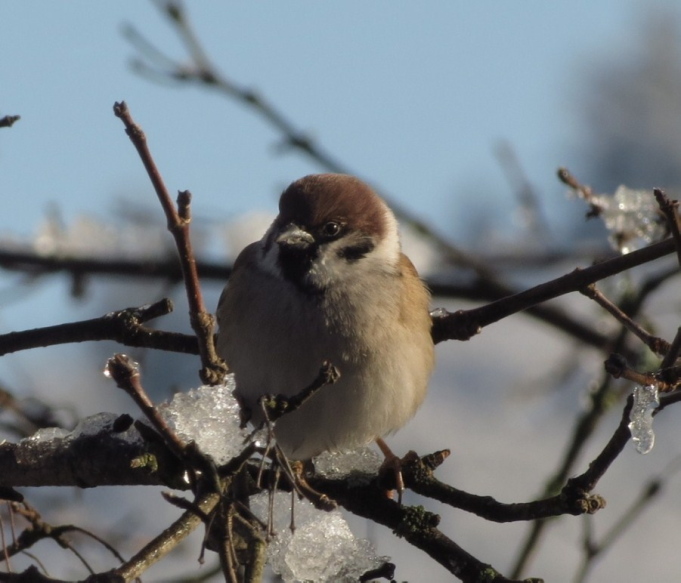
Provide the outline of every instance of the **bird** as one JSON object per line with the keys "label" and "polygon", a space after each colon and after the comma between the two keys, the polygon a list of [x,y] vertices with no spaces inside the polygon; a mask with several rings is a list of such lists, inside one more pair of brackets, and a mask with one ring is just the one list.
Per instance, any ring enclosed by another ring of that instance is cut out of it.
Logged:
{"label": "bird", "polygon": [[336,384],[322,387],[295,410],[277,419],[273,429],[276,442],[290,460],[306,461],[326,451],[345,451],[377,441],[386,456],[390,452],[382,438],[402,427],[423,403],[435,360],[429,311],[430,293],[409,258],[402,253],[397,221],[392,211],[366,182],[347,174],[311,174],[294,181],[280,194],[279,213],[261,240],[251,243],[239,254],[217,307],[217,351],[234,375],[237,399],[250,413],[253,424],[263,423],[263,413],[257,402],[264,395],[296,395],[315,380],[324,361],[332,363],[341,374]]}

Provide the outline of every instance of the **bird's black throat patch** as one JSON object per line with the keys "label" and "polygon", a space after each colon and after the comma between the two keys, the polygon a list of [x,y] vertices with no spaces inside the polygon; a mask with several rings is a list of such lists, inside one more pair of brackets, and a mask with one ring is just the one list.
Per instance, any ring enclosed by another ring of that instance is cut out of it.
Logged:
{"label": "bird's black throat patch", "polygon": [[304,249],[282,246],[280,246],[278,262],[283,276],[289,281],[306,294],[317,295],[324,292],[324,289],[311,283],[308,276],[312,266],[313,261],[317,258],[319,251],[318,245],[311,245]]}

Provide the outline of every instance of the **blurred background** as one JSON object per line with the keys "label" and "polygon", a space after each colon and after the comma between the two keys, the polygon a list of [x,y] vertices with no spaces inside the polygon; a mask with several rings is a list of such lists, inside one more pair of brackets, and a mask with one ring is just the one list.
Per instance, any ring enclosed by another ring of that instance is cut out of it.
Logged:
{"label": "blurred background", "polygon": [[[191,25],[209,60],[236,89],[257,91],[296,131],[347,170],[369,181],[389,200],[454,245],[483,260],[519,290],[612,254],[603,225],[583,218],[588,210],[555,176],[562,165],[598,193],[613,193],[621,183],[633,188],[665,187],[672,196],[681,185],[681,21],[677,3],[611,0],[504,3],[431,2],[427,6],[389,3],[226,3],[207,0],[187,7]],[[258,111],[219,89],[191,81],[192,62],[176,28],[155,2],[93,4],[80,0],[64,3],[16,3],[3,5],[0,70],[0,115],[21,115],[13,127],[0,129],[0,249],[70,257],[160,258],[175,252],[156,198],[136,153],[111,109],[115,101],[125,100],[148,137],[151,150],[171,192],[188,188],[193,194],[193,232],[200,259],[228,263],[244,245],[260,237],[275,214],[279,192],[295,178],[327,169],[294,146]],[[604,355],[537,321],[518,314],[489,328],[468,343],[448,342],[438,346],[439,363],[429,399],[416,418],[390,441],[395,451],[452,449],[452,456],[437,473],[442,480],[465,490],[515,503],[536,498],[563,457],[575,421],[600,378]],[[564,518],[552,525],[526,573],[555,581],[577,580],[585,531],[608,532],[652,478],[662,474],[668,487],[592,568],[592,580],[678,580],[681,507],[675,470],[679,453],[672,409],[659,417],[656,449],[644,458],[629,447],[596,489],[609,503],[594,519]],[[176,300],[176,313],[154,324],[163,329],[188,331],[186,302],[176,282],[32,273],[0,270],[0,329],[5,332],[85,319],[168,296]],[[48,404],[66,426],[98,411],[135,412],[133,405],[100,374],[107,358],[121,347],[104,342],[39,349],[5,356],[0,362],[0,384],[15,396]],[[56,521],[87,522],[94,531],[124,539],[128,556],[177,515],[153,489],[101,489],[86,492],[36,491],[28,495]],[[472,554],[509,575],[528,529],[524,524],[499,525],[408,495],[406,503],[422,503],[443,517],[441,529]],[[397,581],[451,581],[442,568],[380,527],[352,520],[353,528],[397,563]],[[146,384],[158,401],[199,384],[197,358],[129,350],[142,363]],[[439,281],[465,281],[467,271],[444,263],[437,249],[406,227],[404,245],[423,275]],[[679,298],[672,285],[663,288],[644,316],[669,341],[678,326]],[[605,332],[618,328],[584,297],[572,295],[557,305]],[[622,410],[618,404],[603,420],[574,468],[579,474],[613,433]],[[159,580],[197,570],[198,540],[193,540],[178,561],[151,572]],[[433,307],[472,308],[471,299],[433,298]],[[206,302],[214,307],[224,281],[205,281]],[[623,294],[632,281],[625,275],[603,285],[612,294]]]}

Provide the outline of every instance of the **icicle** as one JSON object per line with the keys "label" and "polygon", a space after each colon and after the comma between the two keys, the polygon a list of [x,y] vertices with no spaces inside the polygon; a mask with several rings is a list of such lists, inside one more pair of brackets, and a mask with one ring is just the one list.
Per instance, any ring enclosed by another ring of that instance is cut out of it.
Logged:
{"label": "icicle", "polygon": [[630,422],[628,426],[637,450],[640,454],[645,454],[652,450],[655,438],[652,426],[653,418],[653,413],[659,405],[659,398],[657,385],[647,385],[645,386],[636,386],[633,394],[634,400],[632,409],[630,415]]}

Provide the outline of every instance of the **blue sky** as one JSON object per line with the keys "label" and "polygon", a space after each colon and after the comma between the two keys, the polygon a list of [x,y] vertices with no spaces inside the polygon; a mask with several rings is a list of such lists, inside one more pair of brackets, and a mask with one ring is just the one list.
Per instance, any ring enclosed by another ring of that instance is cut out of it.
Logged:
{"label": "blue sky", "polygon": [[[574,95],[583,77],[579,73],[589,61],[625,50],[641,12],[632,1],[581,2],[433,2],[426,4],[376,2],[310,3],[193,3],[189,14],[215,63],[235,82],[257,88],[300,128],[310,133],[337,158],[455,239],[471,196],[483,197],[503,210],[511,203],[510,191],[492,150],[501,138],[510,142],[549,206],[560,209],[563,190],[554,178],[555,167],[570,163],[571,147],[578,147],[579,133]],[[257,208],[272,210],[280,187],[300,176],[320,169],[295,153],[276,153],[277,136],[263,121],[239,105],[196,88],[170,88],[151,83],[131,73],[128,60],[136,53],[120,34],[124,23],[131,23],[157,46],[182,59],[183,52],[172,31],[150,2],[92,3],[83,0],[61,3],[11,3],[2,8],[7,26],[0,40],[0,113],[23,115],[16,127],[0,132],[0,184],[5,208],[0,228],[29,235],[49,203],[57,203],[67,220],[80,212],[103,216],[112,208],[112,196],[138,197],[149,188],[140,163],[110,110],[114,101],[125,99],[148,134],[152,149],[170,188],[193,190],[197,215],[229,215]]]}

